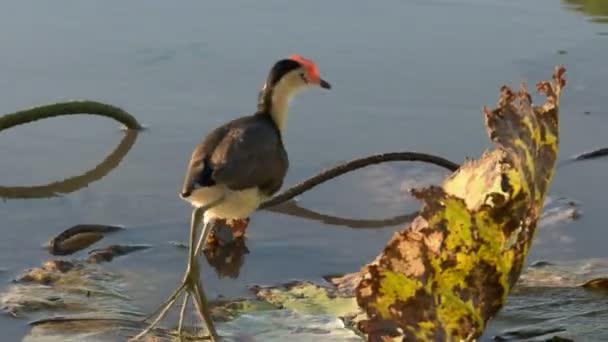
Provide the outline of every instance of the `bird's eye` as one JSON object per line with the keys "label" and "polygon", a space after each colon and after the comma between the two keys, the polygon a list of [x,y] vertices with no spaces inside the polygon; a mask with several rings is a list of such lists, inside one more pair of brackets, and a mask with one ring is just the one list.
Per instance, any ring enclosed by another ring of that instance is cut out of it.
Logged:
{"label": "bird's eye", "polygon": [[306,77],[305,73],[300,73],[300,76],[305,83],[308,83],[308,81]]}

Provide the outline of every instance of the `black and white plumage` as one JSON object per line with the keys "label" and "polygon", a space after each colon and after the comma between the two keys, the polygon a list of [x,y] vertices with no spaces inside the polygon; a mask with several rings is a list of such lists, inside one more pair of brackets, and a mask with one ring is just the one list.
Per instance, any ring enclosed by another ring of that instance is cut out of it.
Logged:
{"label": "black and white plumage", "polygon": [[249,217],[263,201],[277,192],[281,187],[289,165],[287,153],[284,146],[282,136],[290,100],[299,91],[311,86],[319,86],[330,89],[330,84],[318,77],[318,71],[314,63],[299,56],[292,56],[291,58],[278,61],[272,68],[259,95],[258,108],[254,114],[235,119],[211,131],[193,151],[180,196],[198,208],[224,196],[223,202],[205,211],[205,222],[211,218],[234,219],[243,219]]}
{"label": "black and white plumage", "polygon": [[[137,340],[145,335],[158,324],[180,295],[185,292],[177,333],[181,336],[184,313],[190,296],[209,333],[209,337],[213,342],[218,338],[209,312],[206,306],[206,298],[200,277],[196,257],[204,248],[210,229],[210,222],[214,219],[237,220],[248,218],[264,200],[278,191],[281,187],[289,165],[287,153],[283,144],[283,132],[287,116],[289,102],[298,91],[313,86],[318,86],[329,89],[331,85],[320,78],[316,65],[311,61],[297,55],[293,55],[288,59],[280,60],[273,66],[259,95],[257,111],[252,115],[240,117],[212,130],[194,150],[188,167],[180,196],[193,205],[190,231],[188,265],[182,283],[158,309],[159,314],[149,326],[132,339]],[[202,219],[205,224],[197,240],[196,230]]]}
{"label": "black and white plumage", "polygon": [[206,211],[206,217],[237,219],[248,217],[264,199],[271,196],[280,189],[288,168],[288,157],[283,144],[280,132],[270,116],[257,114],[252,116],[242,117],[214,130],[194,150],[184,183],[181,196],[195,206],[199,207],[225,194],[224,202]]}

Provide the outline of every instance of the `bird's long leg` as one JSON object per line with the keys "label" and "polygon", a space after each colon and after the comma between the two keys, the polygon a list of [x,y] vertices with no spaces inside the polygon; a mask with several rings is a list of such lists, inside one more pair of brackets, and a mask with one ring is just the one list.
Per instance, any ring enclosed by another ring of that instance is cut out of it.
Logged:
{"label": "bird's long leg", "polygon": [[178,335],[181,339],[183,328],[183,324],[186,310],[189,298],[190,298],[190,294],[191,293],[187,292],[184,294],[184,298],[181,310],[180,311],[179,319],[178,324],[177,331]]}
{"label": "bird's long leg", "polygon": [[182,284],[182,285],[175,290],[174,291],[168,299],[167,301],[166,301],[153,312],[145,318],[142,322],[145,322],[157,315],[166,308],[169,304],[170,303],[174,303],[175,299],[184,291],[186,287],[185,283]]}
{"label": "bird's long leg", "polygon": [[[196,230],[204,216],[205,211],[220,204],[226,197],[222,195],[220,198],[202,207],[198,207],[193,209],[191,221],[189,245],[188,265],[182,283],[173,293],[170,298],[161,305],[155,312],[160,312],[157,318],[144,330],[130,340],[138,340],[152,330],[166,314],[171,307],[175,302],[178,296],[184,291],[190,292],[195,298],[195,303],[200,304],[204,303],[196,297],[199,297],[194,289],[200,282],[200,276],[198,268],[198,264],[195,259],[195,254],[198,243],[195,246],[196,236]],[[210,332],[215,332],[210,321],[204,320],[205,325]],[[204,227],[201,236],[207,235],[206,231],[209,227]],[[204,313],[207,307],[198,309],[199,313]],[[212,335],[212,340],[215,340],[214,335]]]}
{"label": "bird's long leg", "polygon": [[177,298],[183,291],[187,289],[189,277],[192,269],[192,261],[194,257],[194,253],[196,237],[196,230],[202,219],[204,212],[203,208],[194,208],[192,214],[191,220],[189,249],[188,264],[186,274],[182,283],[172,294],[167,301],[166,301],[153,313],[152,318],[158,311],[159,313],[155,320],[145,329],[133,338],[131,340],[137,340],[149,333],[162,319],[175,302]]}
{"label": "bird's long leg", "polygon": [[200,255],[200,254],[204,248],[205,244],[215,222],[215,220],[211,220],[207,222],[205,222],[205,223],[197,244],[194,250],[194,255],[195,257]]}
{"label": "bird's long leg", "polygon": [[208,309],[208,304],[206,296],[202,283],[199,278],[193,286],[193,301],[197,310],[197,312],[201,318],[212,341],[216,341],[218,339],[218,335],[216,330],[210,313]]}
{"label": "bird's long leg", "polygon": [[177,295],[176,297],[168,300],[168,301],[155,320],[145,329],[133,338],[132,340],[137,340],[142,337],[144,336],[152,330],[160,321],[166,314],[176,300]]}
{"label": "bird's long leg", "polygon": [[[165,309],[170,306],[174,303],[174,299],[178,297],[186,288],[187,284],[187,278],[191,270],[192,264],[194,257],[194,244],[196,240],[196,231],[202,220],[205,210],[207,210],[209,206],[205,206],[207,207],[194,208],[192,213],[191,220],[189,247],[188,264],[186,274],[181,285],[172,293],[168,300],[159,306],[152,314],[147,317],[144,321],[146,321],[155,316],[160,312],[166,312]],[[140,337],[138,334],[139,338],[143,336],[142,333]]]}
{"label": "bird's long leg", "polygon": [[[191,278],[190,289],[192,292],[193,302],[201,319],[204,324],[206,329],[209,334],[212,341],[217,340],[217,334],[210,314],[208,310],[208,305],[206,295],[200,277]],[[210,232],[211,232],[214,221],[213,220],[205,222],[197,244],[193,251],[194,255],[193,265],[197,265],[193,267],[198,269],[196,256],[198,256],[204,247]]]}
{"label": "bird's long leg", "polygon": [[190,265],[190,273],[187,275],[188,291],[192,294],[193,302],[202,321],[209,335],[209,339],[212,341],[216,341],[218,336],[208,309],[208,304],[198,269],[198,261],[196,257],[205,244],[207,238],[210,232],[213,221],[205,222],[196,247],[195,245],[191,245],[193,258]]}
{"label": "bird's long leg", "polygon": [[[189,248],[188,263],[184,280],[187,280],[193,267],[195,262],[196,236],[196,230],[199,225],[203,219],[204,213],[207,208],[203,210],[203,208],[194,208],[192,214],[191,223],[191,227],[189,243]],[[205,230],[205,228],[202,229]]]}

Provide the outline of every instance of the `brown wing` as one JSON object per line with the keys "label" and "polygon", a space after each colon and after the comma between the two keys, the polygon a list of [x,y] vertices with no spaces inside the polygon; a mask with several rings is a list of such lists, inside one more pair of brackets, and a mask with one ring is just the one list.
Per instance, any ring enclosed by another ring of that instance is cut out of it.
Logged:
{"label": "brown wing", "polygon": [[272,194],[280,189],[288,167],[288,160],[278,130],[269,122],[260,118],[259,120],[252,120],[245,123],[231,128],[214,150],[210,157],[210,163],[213,169],[211,177],[217,184],[223,184],[233,190],[241,190],[254,187],[258,187],[267,194]]}
{"label": "brown wing", "polygon": [[188,197],[195,188],[202,186],[211,186],[217,184],[223,184],[233,190],[240,190],[253,187],[258,187],[265,193],[270,195],[279,190],[288,168],[288,160],[278,131],[269,118],[258,115],[240,118],[212,131],[193,151],[182,189],[182,196]]}
{"label": "brown wing", "polygon": [[200,144],[198,144],[192,153],[183,183],[181,194],[182,197],[188,197],[196,187],[209,186],[213,186],[213,181],[211,175],[212,169],[208,162],[209,156],[221,141],[229,129],[229,124],[218,127],[211,132],[210,132]]}

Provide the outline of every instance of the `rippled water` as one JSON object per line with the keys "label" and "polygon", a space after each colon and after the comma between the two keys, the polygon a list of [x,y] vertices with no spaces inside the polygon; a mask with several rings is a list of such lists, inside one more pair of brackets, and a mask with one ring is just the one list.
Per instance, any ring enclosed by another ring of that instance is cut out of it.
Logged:
{"label": "rippled water", "polygon": [[[608,53],[608,7],[603,0],[575,1],[540,0],[388,1],[381,4],[361,1],[311,2],[169,2],[163,1],[5,2],[0,13],[0,95],[2,112],[73,98],[95,99],[124,107],[150,128],[139,135],[121,163],[106,176],[73,193],[48,199],[8,199],[1,204],[0,281],[7,282],[26,268],[37,266],[49,257],[41,244],[62,230],[77,223],[124,224],[129,230],[108,237],[102,244],[130,242],[155,245],[152,249],[113,262],[108,267],[129,274],[131,293],[143,311],[150,310],[174,287],[182,272],[185,253],[168,242],[186,240],[190,208],[176,197],[191,149],[209,129],[227,119],[254,111],[257,92],[272,62],[295,51],[318,62],[322,76],[333,84],[332,91],[311,91],[299,97],[291,108],[286,141],[292,165],[285,184],[292,184],[338,162],[376,152],[412,150],[438,154],[458,162],[476,156],[489,146],[480,109],[483,104],[494,104],[501,84],[550,78],[553,66],[563,62],[570,82],[562,101],[561,159],[607,144],[608,104],[605,95]],[[203,271],[210,297],[245,295],[246,285],[279,283],[293,278],[319,280],[323,274],[354,271],[377,255],[399,224],[380,229],[355,229],[329,217],[378,220],[413,212],[419,205],[405,192],[411,187],[438,182],[447,172],[418,164],[393,163],[358,171],[300,196],[300,206],[320,213],[315,220],[271,212],[257,212],[248,229],[247,254],[238,278],[219,278],[211,267]],[[87,117],[50,119],[0,133],[1,186],[40,185],[80,174],[100,163],[124,135],[113,121]],[[608,162],[602,159],[562,166],[557,173],[550,192],[553,197],[565,196],[580,202],[584,215],[579,221],[549,225],[540,229],[529,259],[569,260],[606,257],[604,180]],[[544,319],[537,311],[515,310],[521,302],[538,296],[546,304],[556,298],[587,298],[587,292],[555,289],[550,293],[514,294],[508,307],[487,331],[488,338],[499,330]],[[602,324],[586,325],[589,316],[575,316],[599,302],[593,301],[561,310],[564,325],[585,326],[577,331],[582,340],[607,340],[608,333]],[[0,316],[0,332],[16,341],[27,332],[26,321]],[[605,313],[599,313],[597,323],[608,318]]]}

